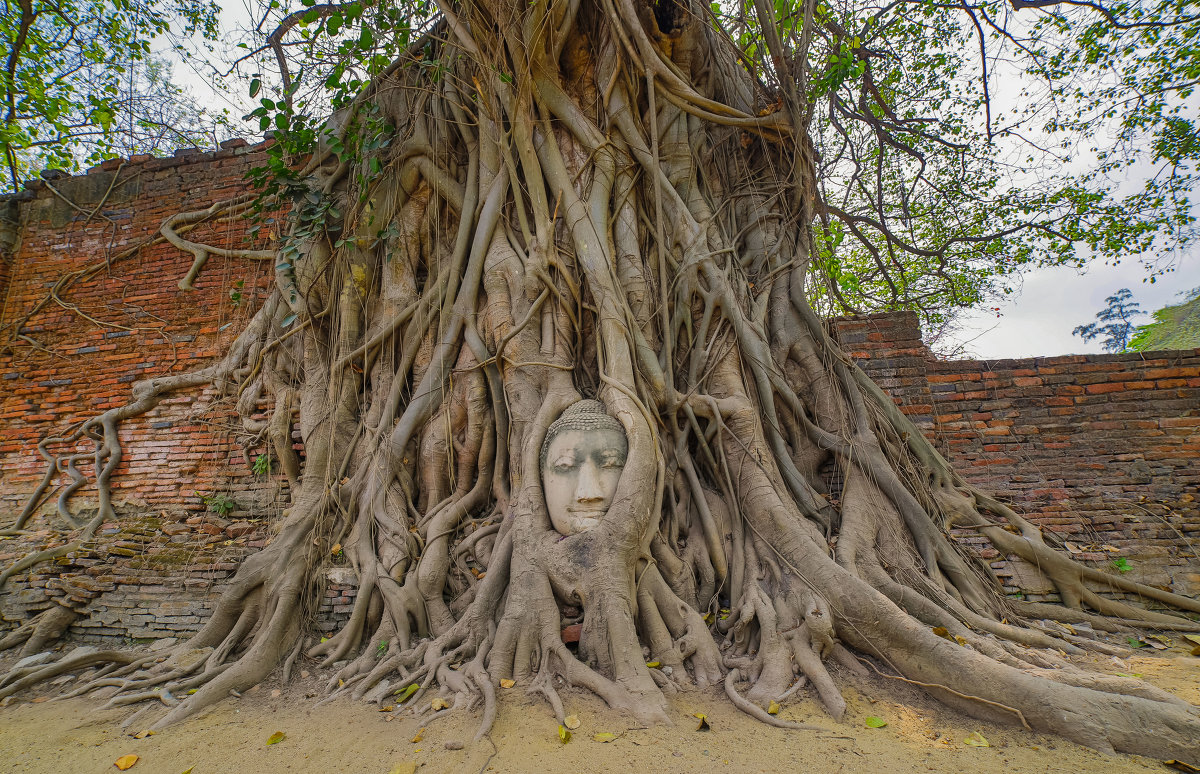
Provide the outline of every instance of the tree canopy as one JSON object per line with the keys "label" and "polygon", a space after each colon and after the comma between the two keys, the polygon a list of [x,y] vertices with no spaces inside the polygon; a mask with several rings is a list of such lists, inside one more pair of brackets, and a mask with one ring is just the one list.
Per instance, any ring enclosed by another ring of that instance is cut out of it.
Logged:
{"label": "tree canopy", "polygon": [[170,66],[152,52],[151,43],[168,34],[216,36],[218,5],[208,0],[4,0],[0,20],[0,39],[4,44],[0,85],[3,119],[0,123],[0,152],[7,170],[5,186],[18,191],[23,181],[44,167],[71,170],[116,155],[161,151],[202,140],[210,133],[214,118],[204,118],[202,109],[197,109],[169,79]]}
{"label": "tree canopy", "polygon": [[[779,109],[789,97],[805,101],[804,130],[813,155],[818,191],[814,220],[813,303],[820,312],[845,313],[914,308],[935,332],[960,308],[979,305],[1015,290],[1021,271],[1035,266],[1142,260],[1150,282],[1171,268],[1196,237],[1190,190],[1195,186],[1200,147],[1193,96],[1199,72],[1195,47],[1200,17],[1185,0],[1107,4],[1013,0],[953,4],[924,0],[807,3],[776,0],[760,10],[753,2],[712,3],[700,22],[713,26],[764,91],[764,113]],[[260,101],[249,117],[284,140],[281,152],[308,153],[329,110],[346,105],[434,15],[429,2],[329,3],[301,0],[299,8],[272,1],[265,9],[250,65],[251,95]],[[441,65],[427,60],[420,64],[436,80]]]}
{"label": "tree canopy", "polygon": [[1185,300],[1180,303],[1166,306],[1153,312],[1153,322],[1138,326],[1129,343],[1129,348],[1138,351],[1195,348],[1200,348],[1200,288],[1195,288],[1185,294]]}

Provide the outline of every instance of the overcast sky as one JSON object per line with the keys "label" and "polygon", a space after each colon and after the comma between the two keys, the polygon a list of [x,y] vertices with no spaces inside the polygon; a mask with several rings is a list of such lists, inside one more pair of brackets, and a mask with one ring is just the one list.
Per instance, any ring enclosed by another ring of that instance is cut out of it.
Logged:
{"label": "overcast sky", "polygon": [[1147,272],[1134,257],[1115,266],[1098,263],[1080,271],[1070,268],[1038,269],[1027,276],[1019,293],[1000,303],[1000,317],[991,311],[974,311],[964,314],[959,332],[951,338],[954,344],[965,344],[967,356],[989,359],[1102,352],[1101,338],[1086,342],[1071,333],[1075,327],[1095,321],[1095,314],[1106,306],[1105,299],[1121,288],[1128,288],[1147,314],[1134,320],[1136,325],[1152,321],[1149,312],[1185,300],[1179,294],[1200,286],[1200,260],[1194,252],[1181,260],[1174,272],[1158,277],[1155,283],[1143,282]]}

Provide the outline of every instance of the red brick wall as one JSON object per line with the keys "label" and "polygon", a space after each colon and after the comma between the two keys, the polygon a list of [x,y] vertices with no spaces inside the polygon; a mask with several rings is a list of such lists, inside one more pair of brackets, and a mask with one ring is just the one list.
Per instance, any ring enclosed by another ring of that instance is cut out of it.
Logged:
{"label": "red brick wall", "polygon": [[[46,469],[36,445],[44,435],[65,433],[83,419],[128,401],[133,381],[201,368],[224,349],[265,297],[272,278],[272,263],[212,257],[191,292],[177,288],[193,259],[167,244],[150,245],[164,219],[176,212],[200,209],[248,190],[243,176],[262,156],[262,148],[235,141],[217,153],[184,152],[174,158],[108,162],[85,176],[35,182],[15,204],[21,217],[18,241],[2,259],[0,294],[0,508],[0,524],[10,525]],[[231,410],[233,399],[210,390],[170,396],[146,415],[126,421],[119,432],[125,455],[113,479],[113,496],[122,524],[103,524],[95,545],[11,579],[0,604],[3,617],[13,622],[59,598],[78,604],[90,600],[97,616],[76,629],[81,633],[148,638],[196,628],[218,585],[247,553],[263,543],[262,531],[281,503],[280,482],[253,475],[242,454],[243,434]],[[32,523],[33,534],[0,542],[0,567],[33,548],[60,545],[67,540],[67,524],[55,515],[52,497]],[[247,247],[247,219],[201,224],[188,238],[224,247]],[[98,266],[100,270],[45,301],[58,282],[74,272]],[[71,504],[78,513],[94,512],[95,489],[83,489]],[[213,513],[200,496],[221,495],[236,504],[230,513]],[[95,447],[81,442],[79,452]]]}
{"label": "red brick wall", "polygon": [[[970,482],[1009,501],[1079,558],[1111,572],[1187,594],[1200,594],[1200,357],[1200,350],[982,361],[971,360],[937,361],[920,344],[916,315],[900,313],[835,321],[836,335],[869,375],[876,377]],[[1051,596],[1049,584],[1030,565],[1008,562],[988,551],[986,555],[1016,593],[1019,588],[1032,597]]]}

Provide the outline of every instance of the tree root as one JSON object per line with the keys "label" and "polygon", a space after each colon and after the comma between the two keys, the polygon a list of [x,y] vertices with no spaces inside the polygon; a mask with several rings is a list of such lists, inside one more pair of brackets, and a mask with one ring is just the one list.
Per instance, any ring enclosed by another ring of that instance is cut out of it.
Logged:
{"label": "tree root", "polygon": [[776,727],[794,730],[827,731],[827,729],[816,726],[788,721],[768,712],[757,705],[743,698],[736,690],[736,684],[740,676],[737,668],[731,670],[725,675],[724,685],[726,694],[734,706],[758,720]]}

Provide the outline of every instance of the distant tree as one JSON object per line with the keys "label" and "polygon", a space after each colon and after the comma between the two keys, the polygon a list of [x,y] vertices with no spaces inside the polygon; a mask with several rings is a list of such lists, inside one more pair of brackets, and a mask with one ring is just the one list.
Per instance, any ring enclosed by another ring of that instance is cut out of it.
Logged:
{"label": "distant tree", "polygon": [[1200,286],[1180,295],[1186,296],[1184,302],[1174,305],[1166,306],[1152,313],[1154,321],[1137,327],[1135,334],[1129,343],[1129,349],[1140,351],[1193,348],[1200,347]]}
{"label": "distant tree", "polygon": [[1107,307],[1096,314],[1096,322],[1078,326],[1073,331],[1073,335],[1079,336],[1087,342],[1104,335],[1103,348],[1109,352],[1121,352],[1127,349],[1135,327],[1131,321],[1134,316],[1145,314],[1140,309],[1140,304],[1129,300],[1133,295],[1128,288],[1122,288],[1113,295],[1106,298]]}
{"label": "distant tree", "polygon": [[4,51],[0,69],[0,156],[7,171],[5,186],[15,190],[36,170],[47,167],[70,170],[120,153],[123,146],[145,147],[152,126],[179,123],[163,137],[187,137],[175,146],[195,142],[188,132],[198,111],[168,79],[169,72],[152,54],[150,42],[173,31],[215,39],[218,6],[209,0],[61,0],[4,0],[0,21],[0,43]]}

